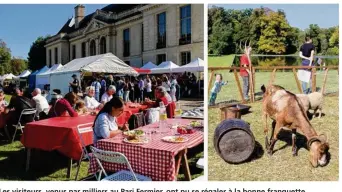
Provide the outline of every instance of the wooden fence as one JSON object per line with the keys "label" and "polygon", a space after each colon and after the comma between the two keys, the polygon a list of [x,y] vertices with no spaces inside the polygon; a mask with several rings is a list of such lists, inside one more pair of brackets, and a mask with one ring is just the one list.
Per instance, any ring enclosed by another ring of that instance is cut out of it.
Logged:
{"label": "wooden fence", "polygon": [[[248,69],[253,72],[249,75],[250,81],[249,80],[250,87],[250,101],[253,102],[255,101],[255,74],[256,70],[259,70],[272,71],[271,76],[271,77],[268,84],[272,84],[274,81],[276,75],[276,71],[279,70],[289,70],[293,72],[297,87],[300,93],[303,93],[302,87],[297,75],[297,70],[304,69],[310,69],[312,73],[311,77],[312,87],[312,91],[315,92],[316,90],[316,69],[322,69],[325,71],[324,75],[322,91],[324,95],[325,91],[325,90],[328,73],[329,70],[333,70],[337,69],[337,73],[338,72],[339,66],[281,66],[265,67],[257,66],[255,67],[249,67]],[[210,73],[209,86],[211,85],[214,77],[215,71],[222,70],[228,70],[233,72],[240,96],[243,103],[246,103],[245,99],[244,99],[238,71],[240,71],[241,67],[210,67],[209,66],[208,71]],[[208,89],[208,95],[210,95],[210,89]]]}

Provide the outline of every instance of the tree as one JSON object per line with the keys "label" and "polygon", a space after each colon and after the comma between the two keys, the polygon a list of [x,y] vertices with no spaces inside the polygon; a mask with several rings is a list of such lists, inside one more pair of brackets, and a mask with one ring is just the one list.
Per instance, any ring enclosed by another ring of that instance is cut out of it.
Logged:
{"label": "tree", "polygon": [[41,37],[43,36],[38,37],[35,42],[31,45],[30,50],[28,54],[28,67],[33,71],[40,69],[46,65],[46,48],[44,47],[46,43],[46,40],[51,36],[47,35],[46,37]]}
{"label": "tree", "polygon": [[1,39],[0,40],[0,74],[2,74],[2,75],[7,73],[10,72],[10,65],[9,65],[11,58],[11,52],[9,48],[7,46],[5,42]]}
{"label": "tree", "polygon": [[270,13],[264,15],[260,18],[261,20],[261,35],[258,44],[259,48],[258,48],[261,53],[266,54],[284,54],[286,51],[286,41],[288,33],[291,27],[290,26],[287,21],[283,12],[279,11],[277,12],[268,12]]}
{"label": "tree", "polygon": [[332,34],[329,40],[329,47],[330,47],[327,52],[327,54],[335,55],[339,55],[339,27],[336,27],[334,32]]}
{"label": "tree", "polygon": [[24,60],[20,58],[12,58],[10,62],[11,70],[11,71],[14,75],[18,75],[22,72],[27,69],[27,61]]}

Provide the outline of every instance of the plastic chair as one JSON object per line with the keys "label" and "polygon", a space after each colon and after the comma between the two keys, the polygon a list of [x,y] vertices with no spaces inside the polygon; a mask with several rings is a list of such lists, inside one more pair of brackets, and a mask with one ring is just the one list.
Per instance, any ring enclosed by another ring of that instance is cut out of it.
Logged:
{"label": "plastic chair", "polygon": [[197,161],[196,166],[197,168],[204,169],[204,158],[201,158]]}
{"label": "plastic chair", "polygon": [[[88,123],[86,124],[81,124],[77,126],[77,132],[81,143],[82,149],[82,153],[78,163],[75,179],[76,182],[77,180],[77,179],[82,160],[87,159],[90,163],[90,156],[91,154],[87,152],[86,145],[83,139],[82,134],[84,134],[88,133],[93,132],[93,123]],[[96,174],[93,175],[96,177]]]}
{"label": "plastic chair", "polygon": [[36,109],[24,109],[21,113],[19,117],[18,123],[15,125],[12,126],[15,127],[15,131],[12,139],[12,143],[14,141],[18,128],[21,132],[22,133],[23,133],[23,129],[24,127],[25,126],[21,125],[21,118],[24,116],[33,115],[32,121],[29,122],[31,122],[35,121],[36,111]]}
{"label": "plastic chair", "polygon": [[[152,181],[152,179],[146,176],[134,173],[130,164],[125,155],[121,153],[117,152],[106,151],[98,149],[92,146],[91,145],[91,150],[98,164],[101,169],[100,174],[98,178],[99,181],[101,177],[101,173],[103,172],[105,176],[101,181]],[[100,161],[100,160],[111,163],[125,164],[128,168],[128,170],[122,170],[111,175],[107,175],[107,174],[102,165]]]}

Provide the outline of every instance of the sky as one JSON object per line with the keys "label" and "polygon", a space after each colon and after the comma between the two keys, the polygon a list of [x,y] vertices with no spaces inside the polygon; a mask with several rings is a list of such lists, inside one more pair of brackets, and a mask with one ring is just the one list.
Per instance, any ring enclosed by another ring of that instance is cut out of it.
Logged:
{"label": "sky", "polygon": [[[54,4],[44,5],[35,4],[29,5],[8,5],[0,4],[0,37],[7,45],[11,50],[12,56],[19,57],[26,59],[31,45],[39,36],[54,35],[59,31],[68,19],[73,17],[76,4],[52,5]],[[106,6],[107,5],[93,4],[85,6],[85,13],[86,15],[91,13]]]}
{"label": "sky", "polygon": [[239,9],[254,8],[267,7],[275,11],[281,8],[286,13],[286,17],[290,25],[294,27],[297,27],[303,30],[309,27],[310,24],[317,24],[322,28],[327,28],[339,25],[339,11],[338,4],[236,4],[222,5],[218,4],[214,6],[224,7],[226,9]]}

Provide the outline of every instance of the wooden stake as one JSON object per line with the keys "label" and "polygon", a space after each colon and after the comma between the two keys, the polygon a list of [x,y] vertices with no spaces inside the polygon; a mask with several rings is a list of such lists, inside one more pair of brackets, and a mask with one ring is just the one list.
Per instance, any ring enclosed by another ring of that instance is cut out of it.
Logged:
{"label": "wooden stake", "polygon": [[311,72],[312,76],[311,74],[312,88],[312,92],[316,92],[316,68],[313,68]]}
{"label": "wooden stake", "polygon": [[273,84],[275,77],[275,75],[277,68],[274,68],[272,74],[271,73],[271,78],[269,82],[269,85]]}
{"label": "wooden stake", "polygon": [[303,92],[302,88],[300,84],[300,82],[298,78],[297,73],[295,68],[292,69],[294,75],[297,86],[298,89],[301,94],[303,94]]}
{"label": "wooden stake", "polygon": [[214,75],[214,70],[212,70],[211,73],[208,87],[208,95],[210,98],[210,88],[211,90],[210,86],[211,86]]}
{"label": "wooden stake", "polygon": [[237,85],[240,95],[242,102],[245,103],[246,102],[243,96],[243,94],[239,78],[237,72],[237,71],[238,70],[234,69],[234,74]]}
{"label": "wooden stake", "polygon": [[323,83],[322,87],[321,92],[324,96],[325,93],[325,90],[326,86],[327,76],[329,69],[328,67],[325,71]]}

